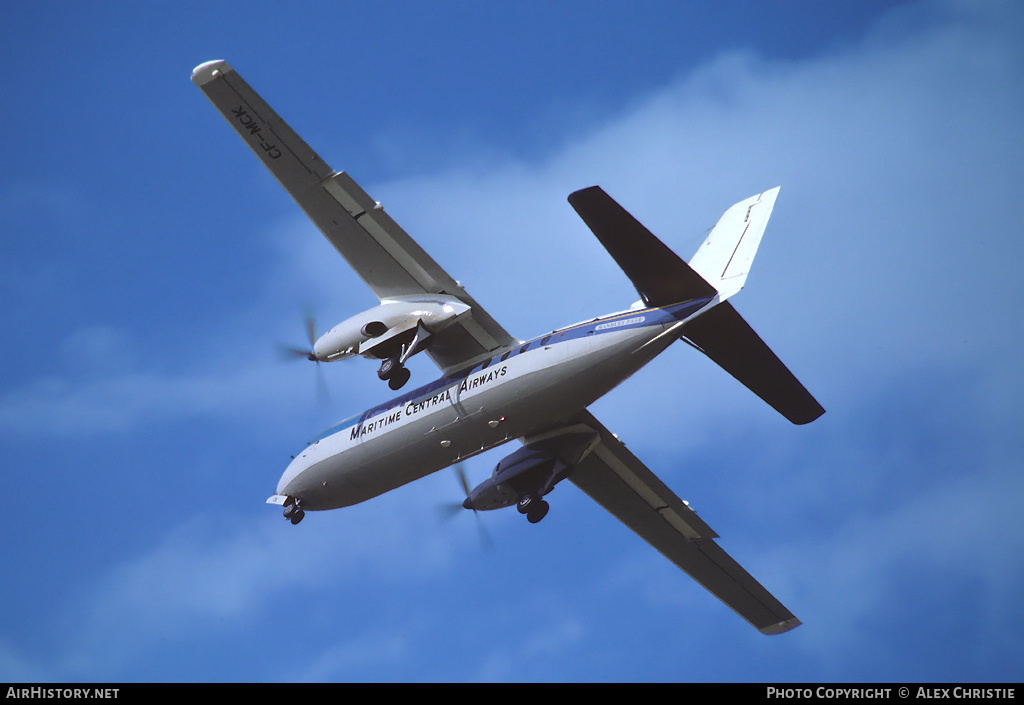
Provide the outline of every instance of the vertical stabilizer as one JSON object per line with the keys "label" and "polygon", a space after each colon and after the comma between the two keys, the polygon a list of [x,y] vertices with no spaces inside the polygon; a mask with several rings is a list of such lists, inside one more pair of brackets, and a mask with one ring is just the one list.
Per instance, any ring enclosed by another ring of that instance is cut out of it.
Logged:
{"label": "vertical stabilizer", "polygon": [[724,213],[705,241],[688,264],[707,281],[719,291],[720,299],[724,301],[742,289],[773,208],[780,187],[776,187],[734,205]]}

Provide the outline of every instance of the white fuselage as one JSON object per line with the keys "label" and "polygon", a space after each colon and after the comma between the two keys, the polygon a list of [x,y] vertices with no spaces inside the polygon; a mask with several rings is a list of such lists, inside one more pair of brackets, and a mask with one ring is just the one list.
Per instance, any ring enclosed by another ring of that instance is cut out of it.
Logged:
{"label": "white fuselage", "polygon": [[572,326],[517,346],[452,377],[445,377],[368,411],[349,424],[316,440],[295,457],[279,481],[277,495],[297,498],[305,510],[324,510],[351,505],[371,498],[515,438],[523,437],[585,408],[646,364],[678,338],[680,326],[710,302],[701,300],[666,307],[630,310]]}

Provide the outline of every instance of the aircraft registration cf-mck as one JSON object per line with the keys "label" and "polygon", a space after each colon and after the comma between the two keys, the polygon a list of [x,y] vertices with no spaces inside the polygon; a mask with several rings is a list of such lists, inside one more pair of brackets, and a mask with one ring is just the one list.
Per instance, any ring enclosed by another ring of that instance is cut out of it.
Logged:
{"label": "aircraft registration cf-mck", "polygon": [[726,300],[741,289],[779,192],[777,187],[728,208],[688,265],[597,186],[577,191],[567,199],[639,291],[641,299],[629,309],[569,326],[525,342],[510,335],[346,174],[329,167],[226,62],[213,60],[196,67],[191,78],[377,297],[381,304],[344,321],[311,343],[308,358],[323,363],[357,355],[381,361],[377,375],[396,391],[410,379],[406,361],[423,351],[439,366],[443,376],[329,429],[292,460],[268,502],[284,506],[284,516],[297,524],[307,511],[336,509],[364,501],[516,438],[523,446],[500,461],[489,478],[466,495],[465,509],[491,510],[514,505],[531,522],[540,522],[550,506],[543,498],[561,481],[568,479],[764,634],[779,634],[801,624],[797,618],[713,541],[718,535],[586,409],[680,338],[702,352],[796,425],[811,422],[825,411]]}

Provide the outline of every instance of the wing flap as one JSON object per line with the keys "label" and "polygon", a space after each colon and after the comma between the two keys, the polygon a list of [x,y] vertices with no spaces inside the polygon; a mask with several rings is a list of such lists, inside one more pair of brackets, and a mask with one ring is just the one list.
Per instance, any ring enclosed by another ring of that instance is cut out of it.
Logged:
{"label": "wing flap", "polygon": [[[348,174],[341,171],[323,182],[324,191],[345,209],[360,230],[355,238],[341,228],[328,230],[321,228],[334,246],[346,260],[359,256],[353,247],[353,240],[365,239],[367,234],[381,250],[374,259],[369,260],[374,266],[360,265],[357,270],[374,293],[381,299],[397,296],[425,293],[446,293],[459,288],[455,281],[385,212],[379,203],[373,201]],[[388,266],[387,258],[391,259],[396,266]],[[327,219],[319,215],[313,222]]]}
{"label": "wing flap", "polygon": [[701,585],[764,634],[778,634],[799,626],[800,621],[714,541],[718,535],[587,411],[581,421],[600,433],[600,443],[578,464],[568,479]]}

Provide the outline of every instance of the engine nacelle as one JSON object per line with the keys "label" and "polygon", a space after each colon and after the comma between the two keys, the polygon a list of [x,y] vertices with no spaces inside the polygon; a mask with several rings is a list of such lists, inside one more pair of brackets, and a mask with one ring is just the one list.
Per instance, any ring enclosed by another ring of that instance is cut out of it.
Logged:
{"label": "engine nacelle", "polygon": [[[536,500],[549,493],[557,483],[569,477],[573,470],[600,442],[600,435],[593,429],[582,423],[530,438],[524,446],[499,461],[490,477],[471,491],[463,504],[464,508],[476,510],[491,510],[516,504],[525,498]],[[546,503],[540,502],[545,508],[532,518],[531,522],[539,521],[546,512]],[[529,514],[520,503],[520,511]]]}
{"label": "engine nacelle", "polygon": [[339,360],[356,354],[387,358],[390,353],[382,353],[401,343],[395,339],[404,336],[411,338],[421,323],[430,333],[435,334],[450,325],[471,309],[468,305],[454,297],[445,295],[427,295],[420,297],[405,297],[386,300],[376,307],[355,315],[337,325],[318,339],[312,349],[317,360],[325,362]]}
{"label": "engine nacelle", "polygon": [[539,497],[550,492],[556,483],[568,476],[572,468],[559,458],[557,454],[548,449],[523,447],[500,461],[495,468],[490,478],[474,488],[464,504],[466,508],[478,510],[491,510],[515,504],[526,495],[533,495]]}

